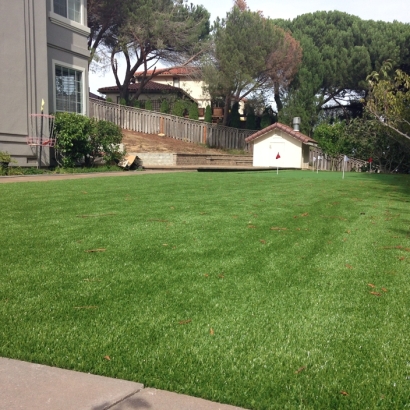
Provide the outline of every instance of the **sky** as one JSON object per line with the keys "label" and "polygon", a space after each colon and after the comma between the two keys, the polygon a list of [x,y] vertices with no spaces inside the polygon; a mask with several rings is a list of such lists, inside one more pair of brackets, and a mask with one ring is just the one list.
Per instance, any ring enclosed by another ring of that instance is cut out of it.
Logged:
{"label": "sky", "polygon": [[[265,17],[275,18],[292,19],[302,14],[311,13],[318,11],[325,11],[338,10],[350,14],[355,15],[365,20],[379,20],[391,22],[395,20],[405,23],[410,23],[410,0],[337,0],[247,0],[248,7],[253,11],[262,10]],[[192,3],[195,5],[203,5],[211,14],[211,23],[218,17],[223,18],[233,5],[233,0],[188,0],[188,3]],[[108,86],[115,85],[114,75],[110,72],[104,73],[90,73],[90,91],[97,93],[97,88]]]}

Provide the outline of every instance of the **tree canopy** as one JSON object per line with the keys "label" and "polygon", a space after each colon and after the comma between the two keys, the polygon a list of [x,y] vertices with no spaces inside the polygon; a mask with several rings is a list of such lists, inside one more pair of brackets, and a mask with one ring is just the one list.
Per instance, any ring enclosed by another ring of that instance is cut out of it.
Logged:
{"label": "tree canopy", "polygon": [[[180,66],[185,65],[195,60],[203,50],[204,44],[209,32],[209,12],[202,6],[187,5],[181,0],[120,0],[115,1],[105,0],[101,1],[91,0],[88,5],[89,15],[89,24],[91,31],[89,40],[90,58],[94,57],[98,47],[104,47],[108,52],[113,73],[121,98],[129,102],[129,85],[134,79],[134,75],[139,68],[145,73],[140,80],[140,87],[135,95],[137,99],[147,82],[160,71],[155,70],[150,76],[146,75],[147,71],[160,61]],[[119,54],[125,58],[125,74],[121,79],[117,61]]]}
{"label": "tree canopy", "polygon": [[284,109],[280,117],[285,122],[289,123],[295,112],[302,118],[302,130],[309,135],[317,121],[319,112],[330,105],[340,107],[347,111],[365,96],[367,92],[367,85],[366,78],[373,70],[379,70],[385,60],[390,59],[403,70],[408,70],[410,66],[410,25],[397,22],[390,23],[379,21],[366,21],[354,16],[338,11],[318,12],[301,15],[292,20],[273,20],[276,24],[290,31],[293,37],[299,41],[303,50],[303,59],[300,69],[288,88],[283,91],[280,96]]}
{"label": "tree canopy", "polygon": [[213,98],[220,98],[224,100],[225,109],[224,124],[226,124],[231,101],[237,101],[264,87],[273,88],[274,84],[279,87],[291,80],[301,59],[301,50],[299,44],[284,30],[274,25],[272,20],[263,17],[262,13],[249,11],[245,1],[241,0],[236,2],[224,19],[215,21],[212,34],[213,48],[203,65],[204,78],[209,92]]}
{"label": "tree canopy", "polygon": [[369,83],[369,94],[366,101],[366,110],[377,120],[384,126],[394,131],[397,138],[404,143],[406,139],[407,146],[410,145],[410,76],[403,71],[398,69],[392,74],[392,63],[388,61],[384,63],[379,72],[373,72],[367,79]]}

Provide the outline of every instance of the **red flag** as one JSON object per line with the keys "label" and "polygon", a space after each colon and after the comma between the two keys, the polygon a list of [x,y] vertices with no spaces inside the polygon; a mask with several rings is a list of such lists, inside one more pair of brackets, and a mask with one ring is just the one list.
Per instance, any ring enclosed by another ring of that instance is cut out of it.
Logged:
{"label": "red flag", "polygon": [[278,153],[276,157],[276,159],[280,159],[281,158],[279,152]]}
{"label": "red flag", "polygon": [[368,161],[370,163],[374,162],[373,161],[372,157],[370,157]]}

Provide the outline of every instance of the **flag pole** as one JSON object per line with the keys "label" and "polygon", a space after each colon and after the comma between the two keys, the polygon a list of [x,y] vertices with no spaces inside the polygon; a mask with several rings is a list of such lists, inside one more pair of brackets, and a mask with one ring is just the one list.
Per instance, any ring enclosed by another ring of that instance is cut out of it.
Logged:
{"label": "flag pole", "polygon": [[345,158],[344,156],[343,161],[343,174],[342,179],[344,179],[345,167],[345,162],[346,164]]}

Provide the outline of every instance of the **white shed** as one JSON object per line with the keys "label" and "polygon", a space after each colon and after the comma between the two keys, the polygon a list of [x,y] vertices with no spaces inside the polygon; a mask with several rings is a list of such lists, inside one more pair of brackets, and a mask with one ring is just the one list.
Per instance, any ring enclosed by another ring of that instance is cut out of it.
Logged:
{"label": "white shed", "polygon": [[306,169],[309,167],[309,146],[317,146],[317,142],[299,131],[297,131],[286,125],[279,123],[275,123],[249,136],[245,141],[248,143],[253,143],[253,166],[264,167]]}

